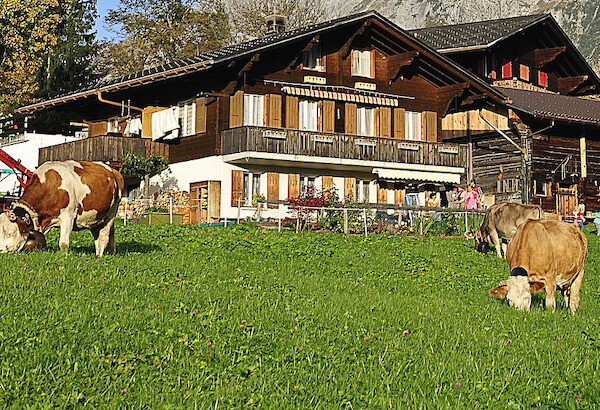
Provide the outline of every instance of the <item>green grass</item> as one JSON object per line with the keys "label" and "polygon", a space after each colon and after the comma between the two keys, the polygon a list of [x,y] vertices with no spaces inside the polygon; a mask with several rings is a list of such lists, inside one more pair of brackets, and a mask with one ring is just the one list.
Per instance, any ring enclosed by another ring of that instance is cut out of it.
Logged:
{"label": "green grass", "polygon": [[422,238],[380,235],[368,237],[270,231],[241,226],[226,228],[200,228],[185,226],[118,226],[116,257],[95,258],[90,232],[76,233],[68,257],[57,250],[57,230],[49,236],[49,250],[35,254],[0,254],[0,407],[75,407],[226,408],[253,405],[270,408],[391,407],[427,408],[454,407],[520,408],[533,406],[582,407],[598,406],[600,386],[600,281],[598,277],[598,237],[590,235],[590,252],[582,293],[582,309],[572,317],[560,299],[556,313],[544,311],[543,296],[535,297],[531,313],[516,311],[488,296],[487,291],[509,275],[506,263],[493,254],[479,255],[472,248],[472,243],[460,238]]}

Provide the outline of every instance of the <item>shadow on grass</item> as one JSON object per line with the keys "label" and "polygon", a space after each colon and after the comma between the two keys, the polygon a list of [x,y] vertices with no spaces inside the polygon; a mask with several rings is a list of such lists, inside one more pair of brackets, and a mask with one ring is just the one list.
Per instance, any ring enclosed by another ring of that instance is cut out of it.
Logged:
{"label": "shadow on grass", "polygon": [[[116,247],[116,255],[124,255],[130,253],[149,253],[162,250],[162,248],[155,244],[138,242],[134,241],[127,241],[123,242],[117,242]],[[76,253],[89,254],[95,254],[95,247],[92,245],[81,245],[77,246],[71,246],[69,250]]]}

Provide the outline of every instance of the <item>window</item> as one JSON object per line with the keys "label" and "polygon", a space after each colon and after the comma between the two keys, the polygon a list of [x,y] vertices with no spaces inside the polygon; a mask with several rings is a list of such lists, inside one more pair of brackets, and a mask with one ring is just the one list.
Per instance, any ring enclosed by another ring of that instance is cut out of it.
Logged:
{"label": "window", "polygon": [[544,72],[539,71],[538,74],[538,82],[539,86],[548,88],[548,74]]}
{"label": "window", "polygon": [[534,184],[535,194],[537,196],[548,196],[548,192],[549,192],[548,186],[549,184],[540,180],[534,180]]}
{"label": "window", "polygon": [[314,131],[318,131],[318,105],[316,101],[305,100],[301,100],[299,103],[299,129],[302,130]]}
{"label": "window", "polygon": [[520,79],[525,81],[529,81],[530,79],[530,70],[528,66],[521,64],[520,65]]}
{"label": "window", "polygon": [[366,51],[352,50],[352,75],[355,76],[369,77],[372,78],[373,76],[371,62],[371,51]]}
{"label": "window", "polygon": [[503,79],[512,78],[512,64],[509,60],[508,62],[505,62],[502,66],[502,77]]}
{"label": "window", "polygon": [[308,188],[314,188],[315,186],[315,177],[301,176],[300,179],[300,191],[301,193],[305,193]]}
{"label": "window", "polygon": [[264,95],[244,94],[243,125],[258,126],[264,126]]}
{"label": "window", "polygon": [[358,107],[357,110],[357,135],[366,136],[375,136],[375,117],[374,108]]}
{"label": "window", "polygon": [[244,172],[243,179],[243,185],[244,189],[243,198],[243,202],[244,206],[252,206],[253,195],[257,195],[260,194],[260,174],[256,174],[248,172]]}
{"label": "window", "polygon": [[178,102],[178,115],[179,121],[181,128],[181,136],[184,137],[196,134],[195,133],[195,100],[187,100],[189,101]]}
{"label": "window", "polygon": [[405,111],[405,136],[407,140],[422,140],[421,130],[422,132],[422,117],[420,112]]}
{"label": "window", "polygon": [[304,69],[309,69],[323,72],[325,71],[324,62],[321,53],[320,44],[315,44],[309,51],[305,51],[302,56],[303,60],[303,65],[302,63]]}
{"label": "window", "polygon": [[366,180],[357,180],[356,183],[356,193],[355,198],[357,198],[357,202],[369,202],[370,198],[369,193],[370,181]]}

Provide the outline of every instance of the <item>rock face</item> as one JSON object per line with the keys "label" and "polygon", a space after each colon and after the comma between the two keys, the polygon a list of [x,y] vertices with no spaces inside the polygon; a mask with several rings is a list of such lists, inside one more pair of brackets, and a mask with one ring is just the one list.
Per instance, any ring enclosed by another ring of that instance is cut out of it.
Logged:
{"label": "rock face", "polygon": [[593,67],[597,70],[600,60],[600,44],[597,40],[600,36],[600,2],[596,0],[523,0],[519,1],[497,0],[356,0],[344,1],[342,6],[342,0],[329,0],[332,7],[338,10],[351,10],[355,12],[366,10],[376,10],[396,23],[404,29],[410,29],[512,17],[530,14],[551,13]]}

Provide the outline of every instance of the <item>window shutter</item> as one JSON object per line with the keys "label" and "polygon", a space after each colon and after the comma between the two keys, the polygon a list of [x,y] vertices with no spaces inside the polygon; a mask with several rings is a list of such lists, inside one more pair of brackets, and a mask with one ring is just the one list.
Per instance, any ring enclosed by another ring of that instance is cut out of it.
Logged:
{"label": "window shutter", "polygon": [[326,132],[331,132],[331,133],[335,132],[335,102],[333,101],[327,100],[323,102],[323,131]]}
{"label": "window shutter", "polygon": [[294,198],[299,196],[300,192],[299,190],[300,186],[300,175],[298,174],[289,174],[288,177],[288,198]]}
{"label": "window shutter", "polygon": [[208,210],[209,214],[208,217],[212,219],[212,222],[218,222],[220,218],[221,191],[221,181],[208,181]]}
{"label": "window shutter", "polygon": [[238,199],[241,206],[243,203],[244,186],[243,182],[244,180],[243,175],[243,171],[233,170],[232,173],[232,186],[231,207],[238,207]]}
{"label": "window shutter", "polygon": [[394,108],[394,137],[400,139],[405,139],[405,110],[401,108]]}
{"label": "window shutter", "polygon": [[333,188],[333,177],[331,176],[323,176],[322,179],[322,192],[327,193],[327,192],[331,192]]}
{"label": "window shutter", "polygon": [[[267,174],[267,200],[279,200],[279,173],[269,172]],[[275,208],[278,206],[274,204],[268,204],[268,208]]]}
{"label": "window shutter", "polygon": [[344,198],[345,200],[356,201],[356,178],[345,178],[344,189]]}
{"label": "window shutter", "polygon": [[345,105],[345,133],[350,134],[357,134],[357,104],[347,103]]}
{"label": "window shutter", "polygon": [[206,108],[207,98],[196,98],[196,114],[195,133],[206,133],[206,120],[207,106]]}
{"label": "window shutter", "polygon": [[387,137],[387,138],[391,137],[391,107],[381,107],[379,110],[379,116],[380,124],[379,128],[380,132],[379,135],[382,137]]}
{"label": "window shutter", "polygon": [[405,190],[401,189],[396,186],[395,190],[394,191],[395,196],[394,200],[394,204],[399,205],[403,205],[404,203],[405,194]]}
{"label": "window shutter", "polygon": [[388,194],[387,187],[387,183],[382,181],[378,181],[377,184],[377,203],[380,204],[387,204],[387,192]]}
{"label": "window shutter", "polygon": [[299,129],[299,102],[298,97],[286,96],[286,128],[293,129]]}
{"label": "window shutter", "polygon": [[425,119],[424,123],[426,130],[426,142],[437,142],[437,113],[435,112],[428,111],[424,113],[425,115]]}
{"label": "window shutter", "polygon": [[229,126],[230,128],[241,127],[243,124],[243,91],[238,91],[232,96],[230,96],[230,107]]}
{"label": "window shutter", "polygon": [[269,119],[267,123],[269,127],[273,127],[280,128],[282,125],[282,96],[277,94],[270,94],[268,99],[269,101]]}
{"label": "window shutter", "polygon": [[373,78],[375,78],[376,70],[376,50],[372,49],[370,53],[370,71],[368,77]]}

